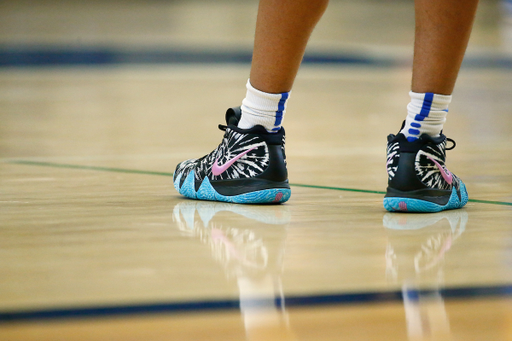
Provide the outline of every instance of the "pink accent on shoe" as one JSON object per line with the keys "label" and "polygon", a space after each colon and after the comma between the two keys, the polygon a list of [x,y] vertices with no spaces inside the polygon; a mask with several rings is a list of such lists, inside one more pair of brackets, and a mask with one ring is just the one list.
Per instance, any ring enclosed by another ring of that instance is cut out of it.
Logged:
{"label": "pink accent on shoe", "polygon": [[393,157],[397,154],[396,150],[394,153],[393,151],[390,155],[389,153],[388,160],[386,163],[386,166],[390,166],[388,165],[391,164],[393,161]]}
{"label": "pink accent on shoe", "polygon": [[399,201],[399,209],[402,211],[407,211],[408,209],[407,210],[407,206],[406,202],[401,201],[400,203]]}
{"label": "pink accent on shoe", "polygon": [[283,194],[284,193],[280,192],[276,194],[274,201],[275,202],[277,203],[278,202],[282,199],[283,195]]}
{"label": "pink accent on shoe", "polygon": [[449,171],[441,166],[438,162],[429,156],[427,154],[427,158],[428,158],[436,165],[440,172],[443,178],[444,178],[447,183],[451,185],[453,181],[453,176],[450,171]]}
{"label": "pink accent on shoe", "polygon": [[212,166],[212,173],[214,176],[218,176],[224,172],[233,164],[239,159],[251,151],[257,148],[255,147],[252,148],[247,150],[237,155],[231,159],[227,161],[222,165],[218,165],[218,160],[217,158]]}

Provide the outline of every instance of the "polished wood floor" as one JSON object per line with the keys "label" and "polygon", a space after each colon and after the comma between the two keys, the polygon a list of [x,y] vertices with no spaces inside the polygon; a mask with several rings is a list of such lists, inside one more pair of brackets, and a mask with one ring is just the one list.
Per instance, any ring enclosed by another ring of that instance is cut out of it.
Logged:
{"label": "polished wood floor", "polygon": [[[177,162],[211,152],[223,135],[217,128],[227,107],[241,104],[249,64],[182,64],[0,68],[0,340],[461,340],[512,340],[512,70],[507,65],[507,45],[497,2],[484,2],[475,27],[475,34],[454,95],[444,132],[458,143],[448,154],[448,166],[466,182],[471,200],[464,209],[434,214],[391,214],[382,209],[382,198],[386,186],[385,147],[387,134],[396,132],[405,116],[410,76],[408,62],[411,21],[389,26],[387,47],[379,42],[370,28],[356,25],[357,18],[369,18],[383,8],[368,11],[355,3],[334,2],[312,43],[314,51],[374,51],[375,58],[400,60],[396,65],[306,64],[299,73],[284,124],[287,130],[287,153],[292,199],[280,206],[249,206],[187,200],[174,191],[171,177]],[[128,26],[116,11],[118,3],[89,5],[75,32],[89,32],[86,23],[101,14],[121,24],[103,28],[105,35],[84,35],[90,44],[142,45],[143,34],[162,31],[151,43],[162,46],[167,36],[180,43],[188,38],[191,46],[215,45],[215,35],[201,36],[201,26],[181,23],[174,28],[162,13],[162,8],[188,14],[196,24],[210,12],[213,20],[203,29],[218,33],[218,45],[250,44],[251,27],[235,21],[232,27],[219,19],[227,5],[207,5],[176,3],[132,4],[125,8],[128,17],[141,17],[147,29]],[[48,47],[75,39],[52,21],[45,32],[37,32],[37,23],[46,22],[27,2],[16,5],[1,3],[16,18],[35,18],[34,26],[23,26],[12,19],[1,20],[11,34],[0,34],[2,45],[17,42],[33,44],[38,35]],[[71,20],[79,4],[62,6],[52,1],[38,9]],[[341,38],[351,32],[356,36],[336,45],[336,12],[349,23]],[[411,11],[411,4],[398,2],[385,10],[398,18]],[[255,6],[250,2],[239,7],[249,23]],[[231,41],[222,34],[236,31]]]}

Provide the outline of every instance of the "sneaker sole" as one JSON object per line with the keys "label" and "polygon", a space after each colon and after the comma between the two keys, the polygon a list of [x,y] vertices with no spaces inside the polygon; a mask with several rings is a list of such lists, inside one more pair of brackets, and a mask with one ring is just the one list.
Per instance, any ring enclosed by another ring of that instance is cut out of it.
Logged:
{"label": "sneaker sole", "polygon": [[446,205],[441,205],[424,200],[404,197],[385,197],[383,203],[385,209],[391,212],[407,212],[430,213],[438,212],[446,210],[462,208],[468,201],[468,194],[465,185],[461,181],[460,194],[461,198],[460,199],[455,188],[453,188],[449,201]]}
{"label": "sneaker sole", "polygon": [[222,202],[246,204],[279,204],[288,201],[291,195],[291,190],[284,188],[274,188],[254,191],[232,196],[226,196],[218,193],[211,184],[208,178],[205,178],[196,193],[194,182],[194,171],[190,171],[180,189],[179,185],[181,177],[181,174],[175,179],[174,184],[175,189],[181,194],[188,198],[200,200],[218,201]]}

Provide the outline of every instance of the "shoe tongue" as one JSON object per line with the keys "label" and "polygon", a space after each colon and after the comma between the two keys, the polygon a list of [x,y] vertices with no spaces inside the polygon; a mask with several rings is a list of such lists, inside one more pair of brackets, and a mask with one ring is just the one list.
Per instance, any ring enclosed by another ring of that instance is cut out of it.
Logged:
{"label": "shoe tongue", "polygon": [[231,125],[238,126],[238,124],[241,118],[241,109],[240,107],[237,107],[233,108],[229,108],[226,112],[225,116],[226,122],[227,125]]}

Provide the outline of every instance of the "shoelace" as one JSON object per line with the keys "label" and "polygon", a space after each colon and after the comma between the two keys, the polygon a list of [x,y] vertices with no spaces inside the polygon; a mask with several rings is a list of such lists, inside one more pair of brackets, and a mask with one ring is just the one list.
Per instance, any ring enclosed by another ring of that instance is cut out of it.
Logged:
{"label": "shoelace", "polygon": [[453,139],[449,138],[446,138],[447,141],[453,143],[453,145],[449,147],[445,147],[445,150],[451,150],[455,148],[456,147],[456,143]]}

